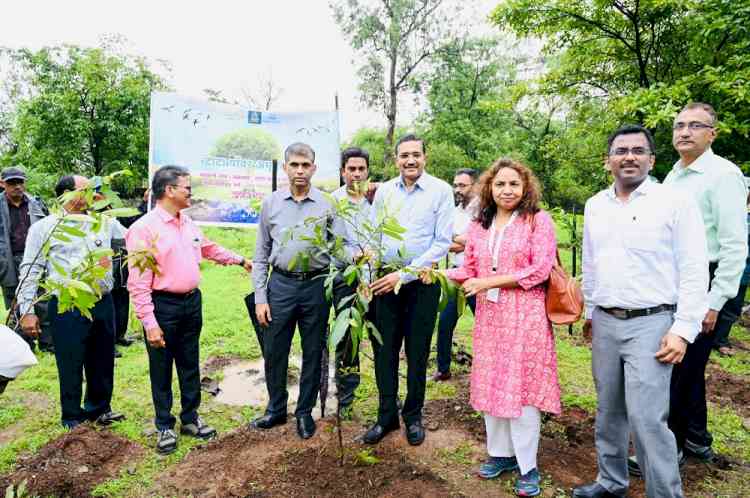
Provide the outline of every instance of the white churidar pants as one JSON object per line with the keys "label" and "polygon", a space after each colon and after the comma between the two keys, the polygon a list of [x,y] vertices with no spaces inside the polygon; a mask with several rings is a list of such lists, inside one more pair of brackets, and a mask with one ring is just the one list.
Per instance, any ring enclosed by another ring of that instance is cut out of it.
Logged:
{"label": "white churidar pants", "polygon": [[540,436],[541,414],[538,408],[531,406],[523,406],[520,418],[504,418],[496,417],[486,414],[484,415],[486,427],[488,452],[491,457],[516,457],[521,474],[525,474],[537,467],[536,461]]}

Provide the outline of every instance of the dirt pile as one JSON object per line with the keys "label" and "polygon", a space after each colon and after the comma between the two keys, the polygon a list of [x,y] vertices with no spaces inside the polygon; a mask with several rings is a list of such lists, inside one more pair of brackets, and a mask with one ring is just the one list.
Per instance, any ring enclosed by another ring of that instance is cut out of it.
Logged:
{"label": "dirt pile", "polygon": [[34,454],[20,459],[13,473],[0,478],[0,489],[4,490],[9,485],[17,486],[25,480],[27,484],[27,488],[29,496],[46,496],[80,498],[89,497],[92,489],[97,485],[118,475],[119,470],[127,463],[136,459],[143,454],[144,448],[107,430],[97,430],[87,424],[83,424],[47,444]]}

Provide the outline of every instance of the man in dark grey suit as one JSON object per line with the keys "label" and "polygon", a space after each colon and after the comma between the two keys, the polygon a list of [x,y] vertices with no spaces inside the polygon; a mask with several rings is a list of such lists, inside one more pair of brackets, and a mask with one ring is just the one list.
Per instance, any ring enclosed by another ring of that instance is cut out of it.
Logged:
{"label": "man in dark grey suit", "polygon": [[[26,177],[25,173],[22,169],[15,167],[10,167],[3,170],[0,176],[5,186],[5,191],[0,196],[0,279],[5,307],[9,312],[14,303],[16,289],[19,283],[19,267],[23,258],[27,234],[31,225],[48,215],[48,210],[42,201],[26,193],[25,185]],[[53,352],[54,348],[46,312],[47,303],[37,303],[36,312],[40,318],[42,332],[39,338],[39,348],[44,351]],[[34,339],[21,333],[21,328],[16,329],[33,349],[34,345]]]}

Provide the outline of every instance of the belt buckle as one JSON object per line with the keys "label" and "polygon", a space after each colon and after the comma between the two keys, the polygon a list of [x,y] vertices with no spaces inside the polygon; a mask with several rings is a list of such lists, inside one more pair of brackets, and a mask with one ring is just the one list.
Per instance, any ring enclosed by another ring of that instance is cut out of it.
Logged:
{"label": "belt buckle", "polygon": [[611,309],[609,313],[619,319],[625,320],[629,318],[629,315],[628,310],[620,309]]}

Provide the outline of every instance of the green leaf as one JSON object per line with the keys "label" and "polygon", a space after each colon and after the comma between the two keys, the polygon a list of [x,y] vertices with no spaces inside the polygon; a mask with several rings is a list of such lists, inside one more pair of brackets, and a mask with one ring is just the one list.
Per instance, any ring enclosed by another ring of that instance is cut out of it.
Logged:
{"label": "green leaf", "polygon": [[300,253],[295,253],[292,257],[287,266],[287,270],[290,271],[295,271],[299,257]]}
{"label": "green leaf", "polygon": [[73,236],[77,237],[82,238],[86,237],[86,233],[78,228],[73,226],[64,224],[57,225],[57,230],[59,230]]}
{"label": "green leaf", "polygon": [[136,216],[140,214],[138,210],[134,208],[128,208],[122,207],[124,208],[116,208],[105,211],[102,214],[106,216],[113,217],[127,217]]}
{"label": "green leaf", "polygon": [[457,290],[456,292],[457,312],[459,319],[465,311],[466,303],[466,298],[465,293],[461,290]]}
{"label": "green leaf", "polygon": [[84,214],[73,213],[71,214],[65,214],[63,218],[64,220],[69,221],[67,220],[85,223],[92,223],[96,220],[92,216]]}
{"label": "green leaf", "polygon": [[310,258],[309,254],[305,253],[302,253],[301,258],[301,262],[302,272],[306,272],[310,271]]}
{"label": "green leaf", "polygon": [[370,333],[374,339],[378,341],[378,343],[382,345],[383,341],[382,337],[380,333],[374,324],[373,322],[367,321],[366,324],[369,329],[370,329]]}
{"label": "green leaf", "polygon": [[345,334],[348,327],[352,309],[351,307],[343,310],[337,315],[329,341],[330,347],[335,348],[341,341]]}

